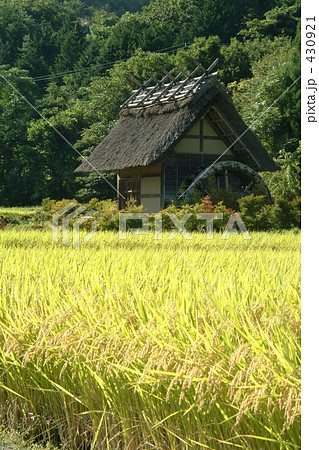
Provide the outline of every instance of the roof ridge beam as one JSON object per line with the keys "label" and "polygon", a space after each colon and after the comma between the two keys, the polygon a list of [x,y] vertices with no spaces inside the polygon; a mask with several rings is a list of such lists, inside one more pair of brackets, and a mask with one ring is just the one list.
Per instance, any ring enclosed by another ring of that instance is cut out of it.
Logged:
{"label": "roof ridge beam", "polygon": [[[152,95],[157,89],[161,85],[165,82],[168,77],[168,71],[167,73],[163,79],[159,82],[161,84],[154,86],[140,101],[139,100],[135,106],[139,106],[144,103],[144,101],[148,99],[148,98],[152,96]],[[172,70],[171,69],[170,74],[174,71]]]}
{"label": "roof ridge beam", "polygon": [[[129,104],[129,102],[130,102],[140,94],[153,80],[153,78],[150,78],[146,83],[142,85],[136,80],[137,84],[141,85],[140,86],[140,87],[137,91],[133,93],[131,97],[125,101],[121,107],[122,108]],[[134,78],[133,75],[129,74],[129,76],[134,82]]]}

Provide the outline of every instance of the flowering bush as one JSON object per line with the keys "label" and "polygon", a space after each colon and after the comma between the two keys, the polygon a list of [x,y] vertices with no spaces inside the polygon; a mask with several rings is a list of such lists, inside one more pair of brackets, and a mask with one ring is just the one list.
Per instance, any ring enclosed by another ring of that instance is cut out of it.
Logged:
{"label": "flowering bush", "polygon": [[214,228],[218,230],[223,229],[224,229],[229,220],[230,216],[234,212],[232,208],[228,208],[224,205],[223,201],[220,201],[215,205],[214,206],[208,194],[204,199],[201,199],[202,204],[204,207],[204,213],[222,213],[223,215],[223,219],[217,219],[215,223],[214,224]]}

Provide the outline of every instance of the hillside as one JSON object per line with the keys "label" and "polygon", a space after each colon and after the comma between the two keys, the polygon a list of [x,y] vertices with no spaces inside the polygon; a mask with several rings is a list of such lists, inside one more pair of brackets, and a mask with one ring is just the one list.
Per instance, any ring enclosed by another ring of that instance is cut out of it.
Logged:
{"label": "hillside", "polygon": [[[126,12],[136,12],[140,10],[144,6],[149,4],[151,0],[82,0],[82,3],[89,7],[97,10],[104,9],[110,12],[114,12],[116,14],[120,16]],[[73,0],[69,0],[71,4],[75,2]]]}
{"label": "hillside", "polygon": [[[220,78],[233,94],[234,101],[248,124],[263,112],[264,105],[269,105],[296,80],[300,71],[300,44],[297,29],[300,13],[299,0],[242,0],[234,3],[223,0],[140,0],[109,1],[105,3],[98,0],[60,2],[56,0],[0,0],[0,139],[1,143],[0,186],[0,204],[7,206],[39,205],[43,198],[76,198],[81,201],[93,197],[104,198],[113,195],[94,175],[79,177],[73,173],[79,162],[79,154],[66,143],[14,89],[18,89],[66,138],[81,153],[87,156],[112,127],[119,116],[119,107],[131,93],[134,86],[129,76],[129,72],[143,82],[150,72],[161,78],[163,68],[170,70],[178,65],[192,69],[194,57],[207,67],[218,57],[218,69]],[[281,101],[264,116],[254,129],[273,158],[283,158],[284,163],[299,165],[300,115],[300,90],[298,82]],[[105,174],[112,180],[113,174]]]}

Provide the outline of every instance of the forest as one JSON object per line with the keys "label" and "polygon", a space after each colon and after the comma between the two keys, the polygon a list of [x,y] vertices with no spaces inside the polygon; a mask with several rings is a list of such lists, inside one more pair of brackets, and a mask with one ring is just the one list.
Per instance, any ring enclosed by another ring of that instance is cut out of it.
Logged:
{"label": "forest", "polygon": [[[74,198],[83,203],[94,197],[99,199],[115,197],[112,190],[97,174],[81,175],[73,173],[81,160],[81,154],[87,156],[111,129],[118,119],[121,104],[129,97],[134,87],[130,74],[141,82],[148,78],[147,71],[161,77],[163,69],[172,70],[178,65],[192,70],[194,57],[207,67],[218,57],[219,78],[232,94],[234,102],[247,124],[254,123],[253,129],[271,155],[283,167],[280,172],[264,175],[273,193],[284,196],[287,192],[300,193],[300,17],[300,0],[240,0],[233,2],[226,0],[109,0],[64,1],[52,0],[0,0],[0,204],[4,206],[26,206],[39,205],[44,198]],[[106,173],[109,179],[114,181],[114,173]]]}

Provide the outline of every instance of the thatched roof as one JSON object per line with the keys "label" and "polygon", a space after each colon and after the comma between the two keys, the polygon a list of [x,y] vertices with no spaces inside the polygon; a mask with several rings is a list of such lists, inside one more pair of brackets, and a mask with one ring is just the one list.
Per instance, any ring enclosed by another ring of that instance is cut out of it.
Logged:
{"label": "thatched roof", "polygon": [[[176,145],[200,118],[209,111],[213,111],[220,117],[219,122],[223,119],[235,134],[234,139],[240,138],[231,148],[235,155],[239,142],[241,147],[241,154],[245,153],[246,163],[256,170],[274,171],[278,168],[252,130],[247,130],[247,125],[243,122],[226,90],[217,80],[216,74],[209,76],[187,95],[181,96],[177,99],[168,100],[154,101],[146,106],[138,107],[126,106],[122,109],[119,121],[104,140],[98,145],[88,158],[88,162],[84,161],[76,170],[76,172],[90,172],[94,170],[115,170],[138,166],[145,166],[158,163],[167,155],[171,153]],[[231,142],[229,139],[224,141],[228,146]],[[164,90],[165,86],[157,88]]]}

